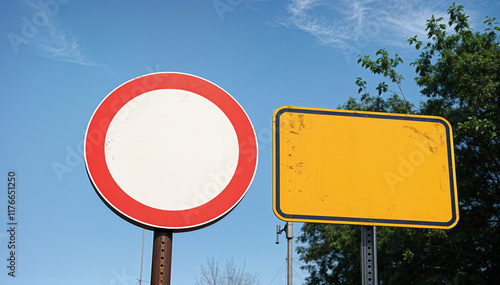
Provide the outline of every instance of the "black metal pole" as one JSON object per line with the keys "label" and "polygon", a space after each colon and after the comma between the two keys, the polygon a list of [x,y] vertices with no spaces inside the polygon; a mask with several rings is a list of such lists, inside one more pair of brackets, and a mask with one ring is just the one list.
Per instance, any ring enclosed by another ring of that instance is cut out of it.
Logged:
{"label": "black metal pole", "polygon": [[170,285],[171,277],[172,251],[172,242],[173,234],[171,230],[161,229],[155,229],[154,232],[153,249],[152,258],[151,281],[150,285]]}

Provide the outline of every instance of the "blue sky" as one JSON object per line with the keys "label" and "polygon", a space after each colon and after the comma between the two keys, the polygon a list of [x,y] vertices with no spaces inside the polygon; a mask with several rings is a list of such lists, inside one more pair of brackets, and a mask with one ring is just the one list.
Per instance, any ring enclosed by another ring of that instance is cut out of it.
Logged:
{"label": "blue sky", "polygon": [[[285,284],[286,240],[282,234],[280,244],[276,246],[276,225],[284,225],[272,213],[272,158],[271,121],[274,110],[285,105],[334,109],[358,92],[354,83],[356,76],[364,76],[373,89],[380,79],[371,76],[356,64],[357,54],[374,54],[377,48],[385,48],[402,56],[406,63],[399,70],[406,79],[402,84],[408,99],[417,104],[421,99],[413,79],[415,73],[407,65],[418,55],[404,40],[416,34],[425,40],[425,22],[431,15],[444,16],[452,1],[331,1],[309,0],[281,1],[247,0],[183,1],[127,1],[25,0],[0,2],[0,84],[3,109],[0,113],[2,145],[0,152],[0,168],[5,178],[9,170],[16,170],[18,179],[16,205],[16,278],[7,275],[8,241],[6,179],[1,187],[0,204],[4,210],[0,212],[0,284],[78,284],[127,285],[138,284],[143,229],[124,221],[107,208],[95,193],[85,171],[82,153],[84,133],[93,111],[107,94],[126,81],[151,72],[170,71],[189,73],[208,79],[225,89],[243,106],[253,123],[259,143],[259,164],[253,184],[240,204],[225,218],[213,225],[196,231],[174,234],[172,284],[193,284],[207,258],[215,258],[222,264],[229,257],[250,272],[260,274],[261,284]],[[500,1],[469,1],[456,2],[464,5],[474,28],[480,29],[485,16],[499,16]],[[152,232],[146,231],[143,280],[148,281],[150,273]],[[295,283],[299,285],[308,274],[298,269],[301,263],[295,255]],[[300,224],[296,224],[295,235],[300,235]]]}

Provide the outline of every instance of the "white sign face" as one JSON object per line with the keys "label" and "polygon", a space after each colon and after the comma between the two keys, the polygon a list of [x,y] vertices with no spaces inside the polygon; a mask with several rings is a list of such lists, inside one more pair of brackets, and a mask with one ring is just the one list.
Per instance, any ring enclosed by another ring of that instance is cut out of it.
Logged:
{"label": "white sign face", "polygon": [[246,114],[239,104],[226,92],[212,83],[195,76],[177,73],[158,73],[137,78],[122,85],[105,98],[92,117],[86,136],[85,155],[89,176],[97,192],[107,205],[129,221],[147,228],[163,228],[186,230],[203,226],[219,219],[230,211],[241,200],[248,189],[255,173],[257,161],[257,143],[254,130]]}
{"label": "white sign face", "polygon": [[[188,91],[171,89],[162,89],[148,92],[136,97],[123,106],[111,121],[106,137],[105,155],[111,175],[123,191],[137,201],[154,208],[169,210],[183,210],[200,206],[217,196],[227,185],[234,174],[238,155],[238,143],[236,134],[230,121],[216,105],[203,97]],[[200,185],[207,185],[201,190]],[[140,104],[140,108],[132,108]]]}

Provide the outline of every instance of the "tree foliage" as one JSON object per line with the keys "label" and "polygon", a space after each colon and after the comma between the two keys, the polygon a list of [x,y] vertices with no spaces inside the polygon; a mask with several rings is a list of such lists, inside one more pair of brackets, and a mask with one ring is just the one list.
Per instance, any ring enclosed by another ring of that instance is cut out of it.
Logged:
{"label": "tree foliage", "polygon": [[[345,109],[435,115],[444,117],[452,124],[455,153],[460,219],[456,227],[450,230],[379,227],[377,231],[378,243],[378,270],[380,284],[500,284],[500,141],[497,133],[500,126],[500,60],[499,27],[495,18],[486,17],[484,32],[476,32],[471,29],[463,7],[453,4],[448,10],[449,20],[445,24],[443,18],[431,17],[427,22],[427,41],[422,41],[415,36],[407,41],[421,53],[410,65],[415,67],[417,84],[426,100],[417,108],[405,100],[401,87],[402,76],[396,72],[396,67],[404,61],[396,54],[392,59],[385,50],[378,50],[374,61],[368,56],[360,57],[358,63],[372,72],[390,80],[390,84],[397,84],[398,91],[389,92],[389,85],[382,81],[376,88],[377,96],[371,96],[367,89],[367,84],[360,76],[356,80],[360,100],[350,98],[341,108]],[[360,280],[360,248],[361,232],[359,227],[334,225],[306,224],[302,227],[304,234],[298,238],[304,245],[298,248],[299,255],[310,275],[307,280],[308,284],[358,284]],[[386,100],[382,95],[389,93]]]}
{"label": "tree foliage", "polygon": [[207,265],[200,265],[201,270],[201,274],[200,278],[196,278],[195,285],[255,285],[259,284],[259,275],[256,273],[250,273],[245,271],[245,265],[243,265],[243,268],[238,268],[233,259],[229,259],[227,260],[224,268],[220,267],[218,262],[212,258],[207,260]]}

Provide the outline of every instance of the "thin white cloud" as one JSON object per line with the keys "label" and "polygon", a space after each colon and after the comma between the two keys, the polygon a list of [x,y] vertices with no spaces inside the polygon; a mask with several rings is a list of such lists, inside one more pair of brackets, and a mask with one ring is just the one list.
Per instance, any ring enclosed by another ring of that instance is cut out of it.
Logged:
{"label": "thin white cloud", "polygon": [[[389,0],[385,1],[363,0],[341,0],[337,1],[305,0],[289,0],[284,8],[286,15],[279,20],[279,24],[288,28],[297,29],[308,33],[315,37],[320,44],[331,46],[345,53],[349,61],[370,44],[383,48],[390,46],[400,47],[409,47],[406,41],[409,37],[416,35],[422,40],[427,39],[426,22],[433,14],[436,18],[443,17],[446,24],[447,13],[450,3],[449,1],[427,1]],[[472,15],[470,20],[474,21],[476,11],[470,11],[478,6],[470,3],[464,4],[467,15]]]}
{"label": "thin white cloud", "polygon": [[38,6],[37,3],[29,1],[23,1],[30,9],[33,14],[29,17],[25,17],[34,28],[32,32],[32,36],[27,43],[32,50],[44,57],[60,61],[68,62],[86,66],[100,66],[91,61],[85,56],[83,47],[74,33],[68,28],[64,28],[56,21],[57,13],[60,13],[63,8],[62,6],[54,11],[47,11],[42,7]]}
{"label": "thin white cloud", "polygon": [[322,1],[316,0],[295,0],[290,2],[288,6],[288,9],[292,14],[296,16],[300,16],[304,13],[316,7],[316,6],[320,6]]}
{"label": "thin white cloud", "polygon": [[350,31],[346,27],[346,26],[337,21],[333,21],[327,17],[317,15],[315,11],[324,8],[330,4],[320,0],[294,0],[289,2],[286,9],[288,16],[281,20],[280,24],[289,28],[295,28],[307,32],[316,37],[316,38],[321,44],[328,45],[341,45],[348,40]]}

